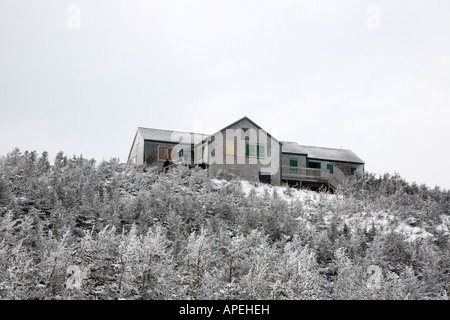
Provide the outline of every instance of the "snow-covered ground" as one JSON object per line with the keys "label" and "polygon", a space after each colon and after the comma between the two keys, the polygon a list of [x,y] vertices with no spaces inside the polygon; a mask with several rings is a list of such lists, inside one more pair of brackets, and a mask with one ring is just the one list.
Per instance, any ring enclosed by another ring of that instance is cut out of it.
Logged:
{"label": "snow-covered ground", "polygon": [[[305,223],[307,228],[314,224],[314,215],[319,214],[319,211],[323,212],[323,206],[338,205],[346,201],[342,195],[329,194],[306,190],[300,190],[283,186],[276,186],[243,180],[239,181],[245,195],[248,196],[253,189],[257,197],[273,196],[275,191],[279,198],[291,203],[295,201],[300,201],[302,205],[303,211],[296,219]],[[390,230],[405,235],[410,242],[422,238],[433,237],[433,234],[427,231],[428,226],[412,221],[414,219],[400,219],[395,213],[387,211],[368,211],[362,210],[357,212],[348,213],[348,211],[343,211],[339,218],[342,224],[346,224],[352,231],[359,227],[369,231],[372,226],[378,229],[388,232]],[[450,220],[448,216],[441,216],[442,223],[438,225],[435,229],[446,234],[450,233]],[[323,216],[323,221],[329,224],[334,213],[328,210]],[[229,182],[225,180],[212,179],[213,184],[220,187]]]}
{"label": "snow-covered ground", "polygon": [[[253,189],[258,197],[264,197],[268,192],[271,196],[275,192],[277,193],[278,197],[289,202],[299,200],[306,203],[315,203],[326,200],[329,201],[340,199],[342,199],[342,196],[333,195],[333,194],[320,193],[308,190],[299,190],[294,188],[290,188],[283,186],[273,186],[266,184],[255,182],[251,182],[244,180],[240,180],[239,182],[245,195],[248,196]],[[229,181],[224,180],[212,179],[212,182],[217,185],[221,185]]]}

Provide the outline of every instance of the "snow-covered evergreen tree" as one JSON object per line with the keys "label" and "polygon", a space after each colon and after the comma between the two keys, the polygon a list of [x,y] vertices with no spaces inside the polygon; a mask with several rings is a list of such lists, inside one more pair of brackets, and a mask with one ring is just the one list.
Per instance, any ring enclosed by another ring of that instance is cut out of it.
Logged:
{"label": "snow-covered evergreen tree", "polygon": [[67,157],[60,151],[51,165],[47,153],[25,152],[16,149],[0,158],[0,299],[445,299],[449,295],[450,271],[450,191],[405,182],[400,176],[387,174],[379,177],[369,173],[356,177],[354,183],[341,186],[335,194],[267,185],[239,180],[222,172],[215,176],[209,171],[179,167],[166,174],[157,169],[121,164],[115,159],[99,163],[79,156]]}

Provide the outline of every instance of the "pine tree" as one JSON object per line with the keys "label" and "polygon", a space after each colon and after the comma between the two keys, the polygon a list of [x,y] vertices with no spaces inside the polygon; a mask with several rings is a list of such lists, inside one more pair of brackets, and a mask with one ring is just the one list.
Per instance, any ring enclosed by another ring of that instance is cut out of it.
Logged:
{"label": "pine tree", "polygon": [[184,288],[182,290],[180,294],[184,295],[184,298],[191,299],[204,299],[202,288],[205,275],[211,270],[216,258],[214,254],[213,244],[212,240],[205,229],[201,229],[200,233],[192,232],[189,237],[185,250],[184,264],[181,270],[181,283]]}
{"label": "pine tree", "polygon": [[318,272],[318,267],[315,253],[306,246],[304,248],[300,244],[297,235],[292,242],[288,242],[284,247],[283,255],[280,259],[280,264],[278,272],[280,273],[281,279],[278,285],[280,288],[282,283],[284,290],[278,289],[275,298],[282,298],[299,300],[308,299],[319,299],[323,297],[323,280]]}
{"label": "pine tree", "polygon": [[339,300],[356,300],[365,299],[367,295],[367,288],[363,278],[364,270],[359,266],[354,264],[347,256],[345,248],[340,248],[335,251],[333,264],[335,271],[335,278],[333,282],[332,293],[332,298]]}

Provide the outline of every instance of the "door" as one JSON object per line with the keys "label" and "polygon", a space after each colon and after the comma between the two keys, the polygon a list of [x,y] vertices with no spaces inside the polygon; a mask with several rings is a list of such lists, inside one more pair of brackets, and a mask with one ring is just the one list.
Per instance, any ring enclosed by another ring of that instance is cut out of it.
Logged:
{"label": "door", "polygon": [[263,183],[271,184],[271,175],[262,175],[260,171],[259,173],[259,180],[262,184]]}

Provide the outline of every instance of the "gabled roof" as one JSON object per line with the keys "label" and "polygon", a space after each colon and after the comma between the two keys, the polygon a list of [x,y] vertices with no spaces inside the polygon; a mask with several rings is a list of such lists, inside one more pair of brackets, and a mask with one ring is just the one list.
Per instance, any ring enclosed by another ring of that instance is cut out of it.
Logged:
{"label": "gabled roof", "polygon": [[138,132],[144,140],[150,140],[168,142],[175,143],[179,143],[179,137],[183,137],[182,143],[191,143],[195,144],[201,141],[210,135],[199,133],[186,132],[180,131],[168,130],[148,128],[138,127]]}
{"label": "gabled roof", "polygon": [[283,153],[293,153],[305,155],[312,159],[325,160],[335,161],[342,162],[348,162],[360,164],[364,164],[364,161],[361,159],[354,153],[350,150],[344,149],[330,148],[310,146],[300,145],[295,142],[287,142],[283,141]]}
{"label": "gabled roof", "polygon": [[245,120],[249,122],[258,129],[266,133],[269,138],[273,139],[281,145],[282,143],[277,139],[271,135],[250,119],[246,116],[244,116],[244,117],[236,121],[220,130],[219,130],[213,134],[206,137],[201,140],[200,143],[204,143],[205,141],[211,137],[215,136],[218,134],[223,132],[228,129]]}

